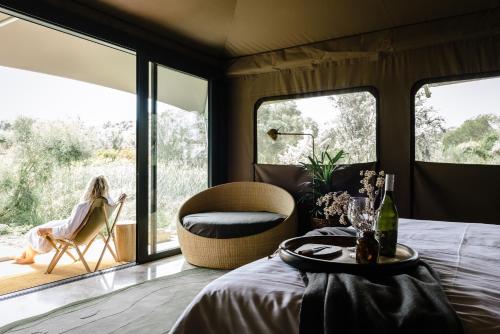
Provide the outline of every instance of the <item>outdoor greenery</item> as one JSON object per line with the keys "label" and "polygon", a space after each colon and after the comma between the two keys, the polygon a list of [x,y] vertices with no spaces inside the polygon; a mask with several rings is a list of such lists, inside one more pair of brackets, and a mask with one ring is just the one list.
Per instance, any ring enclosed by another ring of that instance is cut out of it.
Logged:
{"label": "outdoor greenery", "polygon": [[[22,233],[31,227],[52,220],[68,217],[72,208],[78,201],[89,179],[101,173],[108,177],[115,197],[121,192],[129,194],[129,201],[123,211],[123,219],[135,219],[135,122],[108,122],[98,125],[85,123],[81,120],[51,121],[21,117],[0,123],[0,234]],[[257,126],[258,163],[285,164],[299,164],[303,160],[320,181],[322,169],[313,170],[314,164],[334,166],[338,164],[375,161],[376,115],[376,100],[368,91],[330,96],[333,118],[323,124],[309,117],[304,117],[296,102],[292,100],[264,104],[258,109]],[[172,108],[166,108],[158,113],[157,157],[158,161],[158,222],[160,227],[173,226],[176,210],[185,198],[207,187],[207,142],[206,115]],[[417,160],[458,163],[500,164],[500,116],[491,114],[478,114],[454,128],[447,127],[444,119],[433,105],[431,88],[425,86],[416,94],[415,123],[415,148]],[[282,131],[312,133],[316,140],[316,152],[329,152],[307,161],[311,153],[310,136],[281,136],[274,142],[265,134],[271,127]],[[346,151],[341,157],[331,152]]]}
{"label": "outdoor greenery", "polygon": [[452,163],[495,164],[500,164],[500,116],[491,114],[478,114],[466,120],[458,127],[446,128],[444,119],[434,107],[431,99],[432,95],[431,88],[425,86],[416,93],[415,112],[415,154],[416,160],[437,162]]}
{"label": "outdoor greenery", "polygon": [[315,205],[317,199],[333,191],[333,185],[332,180],[334,171],[339,167],[338,162],[345,156],[345,152],[342,149],[332,156],[328,151],[328,147],[318,155],[308,156],[308,161],[299,163],[312,177],[312,181],[304,185],[307,190],[301,197],[300,201],[308,204],[313,207],[312,212],[313,216],[317,216],[320,212],[321,208]]}
{"label": "outdoor greenery", "polygon": [[[13,121],[0,121],[0,156],[2,160],[0,167],[0,235],[15,232],[19,234],[34,226],[56,219],[63,219],[69,216],[73,207],[79,200],[89,179],[94,176],[102,174],[108,178],[114,199],[122,192],[128,193],[128,200],[122,212],[122,219],[135,220],[136,163],[135,158],[135,122],[107,122],[98,126],[85,123],[81,121],[48,121],[19,117]],[[158,114],[158,219],[159,227],[173,226],[176,211],[186,197],[203,189],[207,186],[206,131],[205,115],[168,108]]]}
{"label": "outdoor greenery", "polygon": [[274,143],[265,133],[271,128],[279,129],[283,132],[303,132],[312,134],[315,138],[316,151],[325,151],[336,152],[343,149],[347,154],[342,158],[342,163],[358,163],[376,161],[376,101],[374,96],[367,91],[337,95],[333,95],[328,97],[331,104],[332,116],[329,121],[324,124],[320,124],[315,120],[309,117],[303,117],[302,112],[298,110],[296,102],[292,100],[275,102],[264,104],[259,108],[257,115],[257,132],[258,162],[272,164],[298,164],[302,161],[306,161],[311,152],[311,142],[309,136],[280,136]]}
{"label": "outdoor greenery", "polygon": [[[340,163],[362,163],[376,160],[376,100],[369,92],[359,92],[330,96],[332,117],[330,121],[321,124],[310,117],[304,117],[294,100],[271,102],[261,105],[257,114],[257,146],[259,163],[297,165],[311,154],[311,142],[309,136],[280,136],[273,142],[265,133],[272,127],[284,132],[304,132],[314,134],[317,151],[325,151],[328,146],[331,152],[343,150],[347,153]],[[438,110],[433,106],[431,87],[426,85],[417,92],[415,102],[415,160],[450,163],[500,164],[500,115],[484,114],[471,111],[472,116],[457,127],[447,127],[445,120]]]}
{"label": "outdoor greenery", "polygon": [[318,127],[315,121],[310,118],[303,118],[301,112],[294,101],[283,101],[283,102],[264,104],[258,109],[257,128],[259,133],[257,138],[258,154],[258,159],[259,163],[278,164],[297,163],[304,160],[307,156],[311,154],[311,145],[309,136],[305,137],[297,136],[279,136],[277,141],[272,142],[267,135],[267,131],[272,128],[288,132],[309,133],[316,137],[318,134]]}

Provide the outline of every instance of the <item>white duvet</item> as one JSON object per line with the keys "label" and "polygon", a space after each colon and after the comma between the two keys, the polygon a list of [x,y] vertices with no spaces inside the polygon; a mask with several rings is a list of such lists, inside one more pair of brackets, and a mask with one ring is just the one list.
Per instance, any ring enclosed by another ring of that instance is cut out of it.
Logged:
{"label": "white duvet", "polygon": [[[409,245],[419,251],[421,257],[439,273],[444,290],[463,323],[466,333],[500,333],[500,226],[494,225],[444,222],[400,219],[399,242]],[[171,333],[212,333],[216,334],[231,333],[243,334],[248,333],[298,333],[299,314],[302,297],[305,287],[299,271],[276,258],[270,259],[262,259],[232,271],[209,284],[195,298],[185,310],[172,329]]]}

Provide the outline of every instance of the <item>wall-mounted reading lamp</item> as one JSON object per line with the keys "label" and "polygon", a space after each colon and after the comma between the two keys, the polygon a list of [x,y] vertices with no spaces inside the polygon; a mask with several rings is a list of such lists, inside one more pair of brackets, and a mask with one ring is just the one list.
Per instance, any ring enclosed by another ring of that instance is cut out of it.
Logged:
{"label": "wall-mounted reading lamp", "polygon": [[278,136],[282,135],[295,136],[310,136],[312,140],[312,154],[314,158],[315,156],[315,145],[314,138],[313,134],[307,133],[298,133],[300,132],[295,133],[279,132],[279,130],[277,129],[271,128],[267,133],[267,134],[273,141],[277,141]]}
{"label": "wall-mounted reading lamp", "polygon": [[[282,135],[297,136],[310,136],[312,140],[312,149],[313,159],[315,156],[315,145],[314,138],[313,134],[307,133],[298,133],[300,132],[295,133],[291,133],[281,132],[280,133],[278,129],[271,128],[267,133],[267,134],[273,141],[277,141],[278,136]],[[312,189],[313,203],[317,202],[316,201],[315,190],[315,182],[313,177],[312,179]]]}

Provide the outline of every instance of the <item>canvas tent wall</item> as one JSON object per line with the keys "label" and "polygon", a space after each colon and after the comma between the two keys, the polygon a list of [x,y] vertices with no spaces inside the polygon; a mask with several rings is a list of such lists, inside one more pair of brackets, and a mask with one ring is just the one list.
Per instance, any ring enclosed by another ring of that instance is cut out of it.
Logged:
{"label": "canvas tent wall", "polygon": [[[420,80],[452,76],[457,78],[473,75],[487,75],[500,72],[500,10],[491,10],[484,12],[334,40],[240,58],[231,62],[227,70],[230,118],[229,179],[233,181],[251,180],[255,178],[254,152],[255,128],[254,110],[257,100],[267,97],[326,91],[365,86],[375,87],[379,94],[378,157],[380,168],[398,174],[397,195],[401,216],[408,217],[412,215],[417,218],[498,223],[497,206],[490,204],[498,197],[492,184],[500,184],[500,166],[480,166],[422,163],[413,163],[412,146],[412,91]],[[287,167],[273,166],[287,174]],[[291,184],[298,178],[290,174]]]}
{"label": "canvas tent wall", "polygon": [[[325,91],[372,85],[379,92],[379,166],[398,174],[398,201],[402,215],[407,217],[414,213],[418,218],[496,222],[495,204],[470,197],[478,193],[487,198],[496,198],[490,184],[498,181],[498,166],[468,166],[412,163],[412,88],[420,79],[495,73],[499,70],[499,0],[474,1],[460,0],[402,2],[398,0],[367,2],[363,0],[266,1],[262,0],[220,0],[207,2],[202,0],[129,2],[120,0],[72,1],[41,0],[34,2],[22,2],[14,0],[0,0],[1,6],[55,23],[122,46],[139,50],[138,59],[152,58],[168,66],[211,79],[213,135],[211,149],[214,155],[212,170],[218,173],[217,182],[229,180],[250,180],[254,178],[254,103],[263,97]],[[227,66],[225,87],[221,84],[220,75],[223,64]],[[138,69],[139,82],[147,80],[147,76]],[[223,99],[222,88],[227,88],[228,104]],[[227,128],[230,137],[225,140]]]}

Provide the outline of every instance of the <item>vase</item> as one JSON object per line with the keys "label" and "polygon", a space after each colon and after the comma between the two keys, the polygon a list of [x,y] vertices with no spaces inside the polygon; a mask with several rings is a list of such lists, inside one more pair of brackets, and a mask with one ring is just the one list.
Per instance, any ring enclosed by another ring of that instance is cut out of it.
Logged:
{"label": "vase", "polygon": [[356,244],[356,262],[360,264],[373,264],[377,263],[379,255],[379,244],[375,237],[375,231],[371,230],[366,231],[359,231],[357,235]]}

